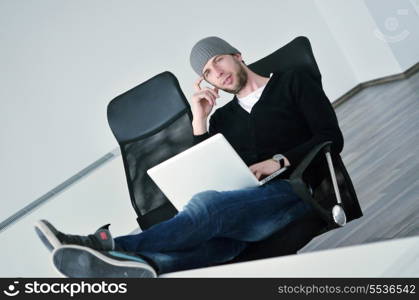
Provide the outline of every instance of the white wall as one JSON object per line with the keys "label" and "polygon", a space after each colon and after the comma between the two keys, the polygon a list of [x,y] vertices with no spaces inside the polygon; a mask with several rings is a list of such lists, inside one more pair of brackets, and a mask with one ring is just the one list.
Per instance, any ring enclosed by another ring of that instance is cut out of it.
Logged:
{"label": "white wall", "polygon": [[346,59],[358,83],[381,77],[398,73],[404,71],[419,61],[419,0],[403,0],[399,1],[389,0],[314,0],[319,10]]}
{"label": "white wall", "polygon": [[[349,1],[339,0],[316,0],[319,10],[327,23],[335,39],[339,45],[340,50],[344,53],[347,62],[358,83],[386,75],[401,72],[400,67],[387,44],[383,42],[374,36],[374,30],[376,26],[363,0],[353,0]],[[347,91],[352,87],[349,85]]]}

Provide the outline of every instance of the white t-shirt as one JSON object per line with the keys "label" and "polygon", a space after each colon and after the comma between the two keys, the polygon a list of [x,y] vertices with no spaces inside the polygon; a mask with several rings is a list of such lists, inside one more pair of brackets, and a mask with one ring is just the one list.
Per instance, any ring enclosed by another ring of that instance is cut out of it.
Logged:
{"label": "white t-shirt", "polygon": [[[266,85],[265,83],[265,85],[259,88],[248,95],[242,98],[237,97],[239,103],[241,107],[243,107],[246,111],[250,113],[252,108],[259,99]],[[270,73],[270,77],[271,77],[273,73]]]}

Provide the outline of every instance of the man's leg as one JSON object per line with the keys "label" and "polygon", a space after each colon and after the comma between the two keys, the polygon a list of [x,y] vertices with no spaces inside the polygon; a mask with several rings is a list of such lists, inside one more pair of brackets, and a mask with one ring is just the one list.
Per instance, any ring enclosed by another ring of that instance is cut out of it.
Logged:
{"label": "man's leg", "polygon": [[[220,263],[227,262],[239,255],[247,247],[249,243],[244,241],[238,240],[231,238],[219,237],[215,237],[195,247],[184,250],[176,251],[159,252],[149,251],[140,251],[136,253],[152,265],[158,274],[190,269],[206,267]],[[286,224],[289,220],[303,216],[308,210],[306,205],[301,202],[297,203],[284,209],[284,213],[283,224]],[[243,234],[236,230],[235,235],[241,235]],[[269,235],[270,229],[264,232]],[[265,229],[270,226],[264,225]],[[256,238],[250,236],[248,239]],[[278,225],[273,224],[273,228]],[[258,228],[264,230],[264,228]],[[257,233],[256,235],[260,237]]]}
{"label": "man's leg", "polygon": [[[194,247],[215,237],[225,237],[243,241],[258,241],[264,239],[296,218],[300,217],[311,209],[309,205],[304,203],[293,191],[289,183],[278,179],[259,187],[220,192],[214,191],[207,191],[196,194],[179,213],[172,218],[161,223],[157,224],[138,234],[123,236],[115,238],[116,245],[126,250],[140,253],[144,251],[164,253],[170,251],[178,251]],[[295,206],[297,208],[287,214],[287,210]]]}
{"label": "man's leg", "polygon": [[[137,235],[122,236],[115,239],[116,251],[102,252],[84,247],[70,245],[59,248],[54,252],[57,257],[57,268],[64,274],[78,275],[72,271],[80,269],[77,263],[82,257],[89,272],[83,274],[95,277],[104,270],[101,266],[105,265],[108,271],[113,271],[114,276],[131,276],[127,273],[138,275],[145,273],[147,265],[142,262],[136,262],[135,255],[145,259],[148,264],[154,266],[158,274],[207,266],[231,260],[239,254],[246,246],[248,241],[257,241],[267,237],[293,220],[301,217],[312,209],[294,194],[288,182],[277,180],[260,187],[225,192],[207,191],[195,195],[182,211],[173,218],[164,222],[157,224]],[[125,258],[129,260],[125,265],[121,268],[120,260]],[[134,255],[131,263],[127,256],[131,251]]]}

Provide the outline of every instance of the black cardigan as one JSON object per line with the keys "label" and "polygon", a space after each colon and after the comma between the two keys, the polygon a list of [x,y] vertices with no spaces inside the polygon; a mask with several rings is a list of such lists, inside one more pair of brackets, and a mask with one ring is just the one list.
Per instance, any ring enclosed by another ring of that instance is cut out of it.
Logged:
{"label": "black cardigan", "polygon": [[229,102],[215,111],[209,119],[209,131],[201,135],[194,135],[194,143],[196,144],[217,133],[222,133],[248,166],[270,158],[275,154],[282,154],[287,157],[291,165],[289,169],[280,178],[286,178],[312,148],[325,141],[332,140],[332,154],[342,152],[344,142],[342,133],[339,127],[336,115],[330,102],[319,83],[313,79],[305,68],[300,67],[288,71],[282,74],[274,73],[266,85],[260,98],[249,113],[241,107],[236,96]]}

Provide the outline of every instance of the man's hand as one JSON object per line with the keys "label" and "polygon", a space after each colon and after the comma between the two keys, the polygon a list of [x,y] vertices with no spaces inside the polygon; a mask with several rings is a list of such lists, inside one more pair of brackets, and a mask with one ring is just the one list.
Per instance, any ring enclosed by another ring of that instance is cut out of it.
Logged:
{"label": "man's hand", "polygon": [[195,89],[195,92],[192,96],[191,103],[191,107],[193,118],[192,125],[194,135],[204,134],[207,130],[207,119],[213,108],[216,104],[216,99],[219,98],[218,88],[207,88],[209,87],[201,88],[200,84],[204,79],[201,75],[196,81],[194,85]]}
{"label": "man's hand", "polygon": [[201,88],[200,84],[205,79],[201,76],[196,80],[194,84],[195,92],[192,96],[191,102],[192,106],[192,111],[194,119],[206,119],[211,112],[213,108],[216,104],[216,99],[220,97],[218,93],[218,87],[211,88],[207,87]]}
{"label": "man's hand", "polygon": [[[272,159],[269,159],[264,161],[254,164],[249,167],[252,172],[256,177],[258,180],[262,178],[270,175],[276,171],[280,169],[280,165],[276,161]],[[285,157],[285,166],[289,166],[290,165],[289,161]]]}

